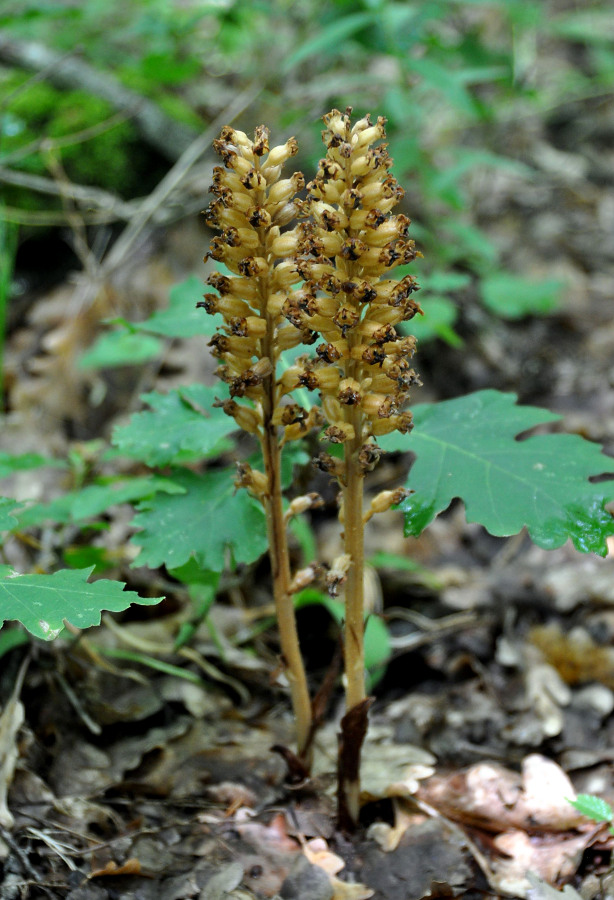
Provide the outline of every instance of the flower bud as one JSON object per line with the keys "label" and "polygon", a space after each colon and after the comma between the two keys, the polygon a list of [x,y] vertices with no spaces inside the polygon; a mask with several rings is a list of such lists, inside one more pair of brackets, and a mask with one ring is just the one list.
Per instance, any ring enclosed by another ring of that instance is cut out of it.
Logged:
{"label": "flower bud", "polygon": [[313,465],[319,470],[339,479],[341,479],[345,472],[345,464],[343,460],[323,452],[312,460]]}
{"label": "flower bud", "polygon": [[281,204],[276,204],[273,208],[275,212],[271,212],[272,219],[276,225],[282,227],[290,222],[298,215],[300,209],[299,204],[296,200]]}
{"label": "flower bud", "polygon": [[338,399],[341,404],[349,406],[358,405],[361,400],[360,385],[355,379],[349,378],[345,378],[339,383]]}
{"label": "flower bud", "polygon": [[298,242],[298,235],[296,229],[287,232],[282,235],[275,238],[271,243],[269,247],[269,251],[278,258],[292,257],[297,252]]}
{"label": "flower bud", "polygon": [[353,440],[355,436],[355,432],[354,428],[351,424],[343,422],[338,422],[330,425],[323,433],[323,439],[327,440],[331,443],[344,443]]}
{"label": "flower bud", "polygon": [[[352,136],[351,140],[353,149],[358,150],[368,146],[375,141],[385,139],[386,135],[385,128],[385,118],[379,116],[376,125],[371,125],[368,116],[355,124],[352,130]],[[363,128],[362,123],[367,123]]]}
{"label": "flower bud", "polygon": [[261,338],[266,334],[267,328],[265,320],[257,316],[250,315],[246,317],[232,317],[228,319],[228,326],[230,331],[233,335],[250,337],[255,338]]}
{"label": "flower bud", "polygon": [[281,425],[286,426],[306,421],[307,415],[307,411],[302,407],[295,403],[291,403],[279,406],[274,411],[271,420],[274,425]]}
{"label": "flower bud", "polygon": [[361,448],[358,455],[359,464],[363,473],[373,471],[379,462],[382,454],[384,452],[378,445],[371,441],[367,441]]}
{"label": "flower bud", "polygon": [[265,258],[248,256],[239,262],[238,269],[239,274],[247,278],[256,278],[261,277],[267,274],[269,267]]}
{"label": "flower bud", "polygon": [[370,508],[371,515],[385,512],[393,506],[398,505],[406,498],[411,495],[412,491],[403,488],[399,488],[394,490],[385,490],[376,495],[371,501]]}
{"label": "flower bud", "polygon": [[298,143],[295,137],[290,137],[284,145],[280,145],[275,147],[270,150],[266,163],[267,166],[276,166],[281,165],[290,158],[294,156],[298,153]]}
{"label": "flower bud", "polygon": [[321,404],[323,413],[327,422],[330,423],[335,423],[343,419],[343,413],[341,404],[338,399],[327,394],[323,394]]}
{"label": "flower bud", "polygon": [[291,200],[295,194],[304,188],[304,177],[301,172],[296,172],[289,178],[278,182],[269,189],[267,203],[267,209],[271,205],[281,203],[285,204]]}
{"label": "flower bud", "polygon": [[348,573],[352,563],[350,554],[343,554],[336,558],[326,576],[326,582],[329,594],[335,598],[338,594],[339,588],[343,585],[347,578]]}
{"label": "flower bud", "polygon": [[324,570],[321,565],[313,564],[296,572],[290,584],[290,593],[294,594],[306,588],[315,581],[319,580],[322,576]]}
{"label": "flower bud", "polygon": [[287,514],[289,517],[301,514],[311,509],[321,508],[324,504],[322,497],[317,492],[311,492],[306,495],[300,496],[296,498],[290,503]]}
{"label": "flower bud", "polygon": [[265,474],[257,470],[252,469],[247,462],[237,463],[237,475],[234,483],[237,488],[246,488],[250,494],[262,500],[268,493],[268,480]]}
{"label": "flower bud", "polygon": [[243,430],[252,434],[257,434],[262,424],[261,414],[256,409],[239,404],[235,400],[216,401],[215,406],[221,407],[226,414],[234,418],[238,426]]}

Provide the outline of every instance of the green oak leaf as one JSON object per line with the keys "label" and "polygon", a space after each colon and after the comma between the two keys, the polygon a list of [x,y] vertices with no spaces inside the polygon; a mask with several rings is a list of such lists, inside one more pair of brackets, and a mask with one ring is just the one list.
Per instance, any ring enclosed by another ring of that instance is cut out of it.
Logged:
{"label": "green oak leaf", "polygon": [[63,569],[50,575],[40,574],[17,574],[7,566],[0,566],[0,625],[7,620],[17,620],[33,635],[44,640],[50,640],[58,636],[64,627],[64,620],[81,629],[100,624],[101,612],[107,610],[116,612],[125,610],[132,603],[147,605],[157,604],[162,598],[142,598],[135,592],[122,590],[126,586],[120,582],[101,579],[89,584],[87,580],[94,566],[80,570]]}
{"label": "green oak leaf", "polygon": [[589,794],[578,794],[574,800],[569,800],[570,804],[583,815],[591,819],[596,822],[611,822],[614,818],[614,812],[608,802],[597,796]]}
{"label": "green oak leaf", "polygon": [[[133,328],[171,338],[189,338],[195,336],[206,336],[213,335],[222,321],[221,315],[208,315],[204,309],[196,307],[197,302],[202,299],[205,285],[201,279],[195,276],[189,278],[170,289],[169,296],[169,305],[167,309],[158,311],[145,321],[138,323],[130,323]],[[208,293],[214,292],[209,288]]]}
{"label": "green oak leaf", "polygon": [[10,499],[11,498],[0,497],[0,531],[10,531],[17,526],[18,522],[17,518],[10,513],[18,505],[17,501]]}
{"label": "green oak leaf", "polygon": [[21,471],[39,468],[45,466],[60,468],[66,468],[67,464],[65,461],[46,457],[33,453],[28,453],[15,455],[2,452],[0,454],[0,478],[4,478],[8,477],[17,471]]}
{"label": "green oak leaf", "polygon": [[481,523],[493,536],[509,536],[526,527],[533,541],[544,549],[554,549],[570,538],[578,550],[607,555],[606,537],[614,534],[614,518],[603,506],[614,497],[612,482],[590,483],[588,477],[614,473],[614,459],[604,456],[599,446],[576,435],[560,434],[542,434],[518,441],[516,436],[542,423],[561,419],[557,414],[530,406],[516,406],[516,396],[487,389],[464,397],[435,404],[422,404],[414,409],[414,429],[410,435],[391,434],[381,439],[380,445],[388,451],[413,451],[417,456],[405,486],[416,491],[398,507],[405,513],[405,534],[416,536],[457,497],[464,502],[468,521]]}
{"label": "green oak leaf", "polygon": [[16,513],[20,527],[29,527],[51,521],[63,524],[96,517],[107,511],[112,506],[125,503],[131,503],[161,491],[172,493],[181,493],[183,489],[167,478],[152,476],[124,479],[115,479],[105,484],[97,484],[67,493],[48,503],[40,503],[20,510]]}
{"label": "green oak leaf", "polygon": [[109,332],[100,336],[89,349],[80,356],[78,363],[78,367],[83,370],[142,364],[160,355],[163,348],[162,342],[157,338],[147,334],[123,330]]}
{"label": "green oak leaf", "polygon": [[193,556],[202,569],[218,572],[225,570],[226,552],[229,548],[236,562],[251,563],[267,550],[267,540],[265,520],[261,505],[243,489],[237,490],[234,485],[235,471],[231,467],[197,474],[188,470],[172,472],[173,482],[185,489],[186,494],[171,496],[159,495],[140,504],[133,524],[141,530],[130,540],[142,548],[133,565],[146,565],[154,568],[164,564],[169,568],[176,568],[183,565]]}
{"label": "green oak leaf", "polygon": [[146,411],[135,414],[127,425],[116,427],[113,432],[112,443],[125,455],[142,461],[151,466],[165,465],[216,456],[231,446],[226,436],[238,429],[234,419],[213,406],[214,399],[224,393],[224,386],[212,387],[196,384],[177,389],[165,394],[154,392],[142,395],[141,399],[151,407],[151,411]]}
{"label": "green oak leaf", "polygon": [[499,272],[482,279],[481,286],[483,304],[497,315],[509,319],[515,319],[530,315],[545,315],[555,310],[560,304],[560,295],[565,285],[562,281],[555,279],[537,281],[513,275],[507,272]]}

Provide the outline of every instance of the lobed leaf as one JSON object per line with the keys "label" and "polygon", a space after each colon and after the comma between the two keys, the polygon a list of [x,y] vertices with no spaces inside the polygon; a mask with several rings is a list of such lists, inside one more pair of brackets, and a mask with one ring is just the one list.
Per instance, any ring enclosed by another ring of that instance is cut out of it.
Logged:
{"label": "lobed leaf", "polygon": [[109,580],[87,581],[94,567],[78,570],[63,569],[51,575],[35,574],[19,575],[7,566],[0,566],[0,625],[9,620],[17,620],[35,637],[45,640],[51,640],[58,636],[64,627],[64,620],[81,629],[100,624],[101,612],[107,610],[116,612],[125,610],[132,603],[143,605],[156,605],[162,598],[142,598],[134,591],[124,591],[124,583]]}
{"label": "lobed leaf", "polygon": [[189,458],[201,459],[218,455],[230,446],[226,436],[238,429],[234,419],[224,413],[222,409],[213,408],[213,402],[224,390],[224,386],[212,387],[197,384],[170,391],[167,395],[155,392],[142,395],[141,399],[150,406],[152,411],[146,411],[135,414],[127,425],[116,427],[113,432],[112,443],[125,455],[143,461],[152,467],[182,462]]}
{"label": "lobed leaf", "polygon": [[100,336],[89,349],[82,354],[78,361],[78,368],[83,370],[114,367],[141,364],[155,358],[161,354],[163,347],[162,342],[154,336],[133,331],[111,331]]}
{"label": "lobed leaf", "polygon": [[612,822],[614,816],[614,812],[608,802],[597,796],[589,794],[579,794],[575,799],[569,801],[571,805],[583,815],[591,819],[596,822]]}
{"label": "lobed leaf", "polygon": [[237,490],[234,485],[234,469],[226,468],[197,474],[187,470],[172,472],[173,482],[184,488],[186,493],[181,495],[159,495],[140,504],[134,525],[141,530],[131,540],[142,548],[134,564],[155,567],[165,564],[169,568],[176,568],[183,565],[193,556],[202,569],[221,573],[226,567],[226,558],[228,549],[236,562],[251,563],[264,553],[268,547],[264,514],[261,505],[244,490]]}
{"label": "lobed leaf", "polygon": [[17,501],[10,499],[11,498],[0,497],[0,531],[10,531],[17,526],[18,522],[17,518],[13,515],[10,514],[18,504]]}
{"label": "lobed leaf", "polygon": [[40,468],[40,467],[47,466],[58,468],[66,468],[67,463],[65,461],[46,457],[33,453],[18,454],[16,455],[0,452],[0,478],[4,478],[8,477],[17,471],[21,471]]}
{"label": "lobed leaf", "polygon": [[213,335],[221,320],[220,316],[207,315],[204,310],[196,307],[197,302],[201,300],[203,295],[203,281],[196,276],[192,276],[170,289],[169,296],[169,305],[167,309],[155,312],[150,318],[143,322],[130,324],[133,328],[171,338],[189,338],[195,336],[209,336]]}
{"label": "lobed leaf", "polygon": [[487,389],[464,397],[435,404],[420,405],[414,409],[415,428],[409,436],[394,434],[381,439],[381,446],[387,450],[410,450],[417,454],[405,487],[416,491],[398,507],[405,513],[405,534],[416,536],[457,497],[464,501],[468,521],[481,523],[494,536],[509,536],[526,527],[533,541],[544,549],[554,549],[570,538],[578,550],[607,555],[606,537],[614,534],[614,518],[603,506],[614,497],[614,486],[611,482],[591,483],[588,477],[614,473],[614,460],[603,455],[599,446],[576,435],[560,434],[538,435],[519,441],[516,436],[544,422],[559,420],[559,415],[530,406],[515,406],[516,396]]}
{"label": "lobed leaf", "polygon": [[97,517],[115,505],[135,502],[162,490],[174,494],[183,490],[169,479],[155,476],[144,477],[124,479],[116,479],[106,484],[97,484],[67,493],[48,503],[40,503],[24,508],[16,513],[20,527],[29,527],[51,521],[58,523],[76,522],[80,520]]}

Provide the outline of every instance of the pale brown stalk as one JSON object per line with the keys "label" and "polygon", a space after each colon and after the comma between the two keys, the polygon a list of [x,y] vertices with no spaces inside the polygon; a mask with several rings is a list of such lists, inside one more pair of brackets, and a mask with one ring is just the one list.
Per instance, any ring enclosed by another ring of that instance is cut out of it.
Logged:
{"label": "pale brown stalk", "polygon": [[[297,754],[302,763],[309,769],[312,732],[312,711],[306,674],[299,643],[293,599],[292,582],[281,481],[281,442],[301,437],[313,423],[305,411],[279,405],[284,391],[277,381],[276,368],[282,349],[301,342],[302,332],[287,325],[281,311],[286,291],[301,278],[295,268],[285,260],[288,240],[292,251],[292,232],[281,233],[281,228],[293,220],[298,207],[294,198],[305,182],[300,172],[285,180],[279,180],[283,164],[298,151],[295,139],[269,150],[267,128],[259,127],[253,140],[243,133],[226,127],[214,145],[226,168],[215,168],[213,190],[218,196],[206,213],[210,224],[223,232],[211,242],[210,257],[224,262],[235,277],[215,273],[207,279],[220,295],[206,295],[203,305],[210,313],[221,312],[225,321],[212,340],[213,353],[223,361],[217,373],[229,386],[230,400],[218,401],[226,413],[235,418],[237,425],[256,436],[261,447],[265,471],[257,471],[246,463],[240,464],[237,485],[248,489],[261,503],[265,512],[273,588],[283,666],[289,684],[296,725]],[[247,398],[251,405],[239,402],[234,398]]]}

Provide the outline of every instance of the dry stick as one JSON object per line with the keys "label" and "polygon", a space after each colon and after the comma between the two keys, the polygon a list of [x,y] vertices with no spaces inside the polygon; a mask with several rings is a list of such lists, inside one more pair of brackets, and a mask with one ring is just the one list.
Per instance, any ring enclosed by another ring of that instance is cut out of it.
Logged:
{"label": "dry stick", "polygon": [[183,150],[189,146],[196,133],[192,127],[171,118],[153,101],[127,88],[110,73],[97,70],[84,61],[69,54],[59,54],[39,42],[15,40],[5,31],[0,31],[0,61],[28,70],[43,73],[45,80],[62,89],[78,89],[87,91],[91,95],[101,97],[118,110],[134,110],[134,124],[144,138],[170,160],[176,158],[177,147]]}
{"label": "dry stick", "polygon": [[231,122],[247,108],[255,100],[261,88],[251,87],[236,97],[229,105],[207,128],[203,134],[190,144],[177,161],[142,204],[133,220],[129,224],[113,247],[105,264],[107,271],[111,271],[125,259],[144,227],[153,215],[182,181],[189,170],[208,149],[214,137],[225,123]]}

